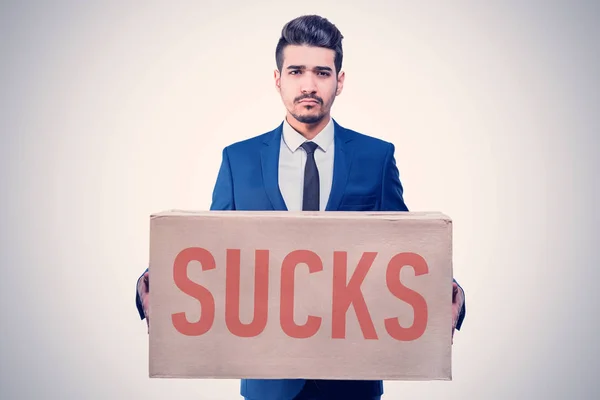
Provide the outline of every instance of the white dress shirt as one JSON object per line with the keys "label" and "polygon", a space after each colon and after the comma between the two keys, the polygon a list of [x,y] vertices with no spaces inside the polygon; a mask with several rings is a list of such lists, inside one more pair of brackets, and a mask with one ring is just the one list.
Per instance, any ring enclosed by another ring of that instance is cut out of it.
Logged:
{"label": "white dress shirt", "polygon": [[[304,170],[307,158],[307,154],[301,145],[308,140],[298,133],[284,118],[282,140],[280,148],[278,181],[280,190],[289,211],[301,211],[303,200]],[[315,152],[315,160],[319,174],[320,188],[320,212],[325,210],[331,190],[333,176],[334,154],[334,128],[333,121],[330,117],[329,123],[311,141],[319,145]]]}

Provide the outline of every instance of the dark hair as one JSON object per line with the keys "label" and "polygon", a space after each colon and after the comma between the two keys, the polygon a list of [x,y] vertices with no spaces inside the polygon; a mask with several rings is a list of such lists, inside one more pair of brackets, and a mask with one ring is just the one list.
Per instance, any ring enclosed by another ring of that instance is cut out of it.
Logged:
{"label": "dark hair", "polygon": [[276,47],[275,57],[278,70],[281,71],[283,64],[283,50],[288,45],[304,45],[327,48],[335,51],[335,55],[334,62],[337,74],[341,71],[343,57],[342,42],[343,36],[336,26],[330,22],[325,18],[315,15],[305,15],[292,20],[285,24],[282,30],[280,38]]}

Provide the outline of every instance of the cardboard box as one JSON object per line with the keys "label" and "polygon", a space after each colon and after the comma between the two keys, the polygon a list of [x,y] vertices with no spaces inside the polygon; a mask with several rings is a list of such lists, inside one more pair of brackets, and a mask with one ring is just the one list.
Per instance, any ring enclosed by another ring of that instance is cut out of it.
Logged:
{"label": "cardboard box", "polygon": [[151,220],[150,271],[150,377],[197,378],[273,378],[424,380],[451,380],[452,225],[449,218],[439,213],[375,212],[261,212],[217,211],[197,212],[171,211],[152,215]]}

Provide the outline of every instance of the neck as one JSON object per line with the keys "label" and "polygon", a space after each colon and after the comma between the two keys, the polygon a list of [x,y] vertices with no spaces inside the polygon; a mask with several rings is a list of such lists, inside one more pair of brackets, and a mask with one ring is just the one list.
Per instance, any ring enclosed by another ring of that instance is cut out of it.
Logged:
{"label": "neck", "polygon": [[300,122],[288,113],[286,119],[290,126],[308,140],[314,139],[325,127],[329,123],[331,116],[327,115],[317,122],[313,124],[309,124]]}

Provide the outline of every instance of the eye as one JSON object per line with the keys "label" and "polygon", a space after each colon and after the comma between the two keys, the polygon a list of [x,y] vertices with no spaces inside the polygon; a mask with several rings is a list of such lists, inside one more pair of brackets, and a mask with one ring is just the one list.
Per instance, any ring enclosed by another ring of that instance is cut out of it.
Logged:
{"label": "eye", "polygon": [[292,70],[291,72],[290,70],[290,75],[296,75],[301,73],[301,71],[299,70]]}
{"label": "eye", "polygon": [[330,73],[329,72],[322,71],[318,72],[319,77],[320,76],[324,76],[326,77],[330,76]]}

